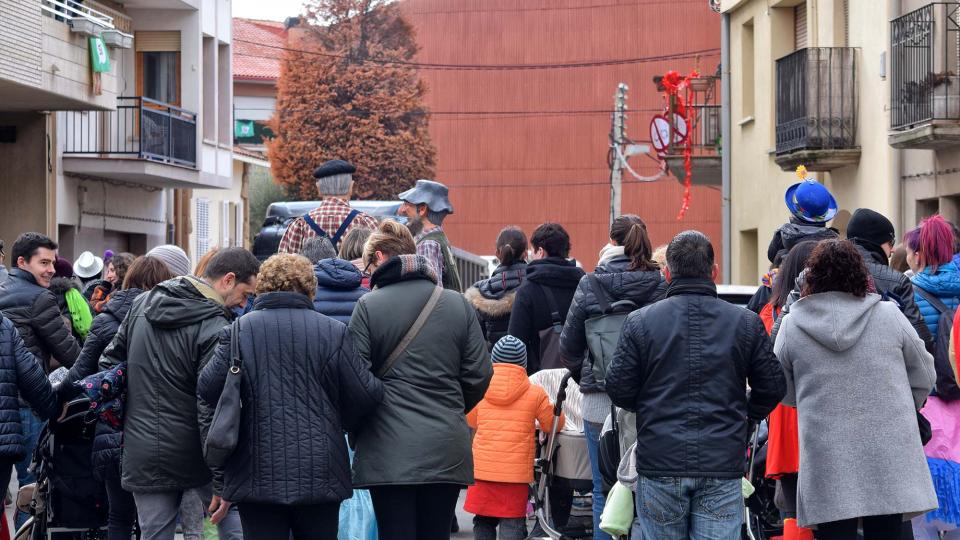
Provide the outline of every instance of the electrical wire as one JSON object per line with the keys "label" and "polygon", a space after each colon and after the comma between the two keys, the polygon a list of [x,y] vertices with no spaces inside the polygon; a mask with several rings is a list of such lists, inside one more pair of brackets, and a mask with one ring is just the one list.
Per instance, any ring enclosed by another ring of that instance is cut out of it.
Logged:
{"label": "electrical wire", "polygon": [[488,13],[505,12],[509,13],[524,12],[541,12],[575,10],[585,10],[605,8],[630,7],[638,8],[639,7],[665,5],[690,4],[701,4],[704,0],[656,0],[652,1],[626,2],[601,4],[583,6],[565,6],[530,8],[503,8],[452,10],[418,11],[410,11],[404,13],[410,15],[449,14],[474,13]]}
{"label": "electrical wire", "polygon": [[[337,109],[342,113],[353,116],[367,116],[375,114],[384,115],[440,116],[489,116],[510,118],[514,117],[541,116],[547,117],[552,116],[575,116],[604,115],[613,114],[612,110],[597,109],[543,110],[538,111],[534,110],[526,111],[517,110],[511,111],[445,111],[415,110],[406,112],[386,111],[375,111],[367,109]],[[291,112],[319,112],[327,110],[315,107],[265,107],[261,108],[245,107],[238,107],[236,111]],[[648,113],[657,113],[662,112],[663,108],[638,108],[636,109],[626,109],[625,112]]]}
{"label": "electrical wire", "polygon": [[[636,64],[719,55],[720,48],[712,48],[700,50],[644,57],[563,63],[525,64],[452,64],[417,62],[379,58],[367,58],[363,60],[373,63],[385,65],[393,65],[428,70],[441,70],[504,71],[554,69],[565,69]],[[294,53],[318,56],[337,59],[347,59],[350,55],[292,48],[275,45],[270,45],[234,37],[234,43],[247,43],[258,47]],[[283,60],[273,56],[257,55],[234,50],[233,55],[278,61]]]}

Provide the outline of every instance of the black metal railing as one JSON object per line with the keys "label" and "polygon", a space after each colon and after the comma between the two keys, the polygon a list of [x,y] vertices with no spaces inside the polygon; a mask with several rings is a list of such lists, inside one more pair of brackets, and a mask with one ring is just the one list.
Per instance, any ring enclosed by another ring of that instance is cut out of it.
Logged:
{"label": "black metal railing", "polygon": [[776,151],[778,155],[801,150],[856,148],[858,96],[856,59],[857,53],[855,48],[840,47],[836,48],[807,48],[801,49],[776,61]]}
{"label": "black metal railing", "polygon": [[891,129],[896,130],[908,129],[916,125],[936,120],[960,120],[960,22],[960,2],[934,2],[891,21]]}
{"label": "black metal railing", "polygon": [[111,156],[133,156],[140,159],[157,161],[196,168],[197,114],[175,106],[144,97],[119,97],[116,111],[61,111],[61,124],[65,133],[64,154]]}

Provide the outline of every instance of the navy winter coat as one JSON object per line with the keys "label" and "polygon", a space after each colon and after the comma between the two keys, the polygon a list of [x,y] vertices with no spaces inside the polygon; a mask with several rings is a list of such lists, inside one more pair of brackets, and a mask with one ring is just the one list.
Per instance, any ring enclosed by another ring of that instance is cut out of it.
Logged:
{"label": "navy winter coat", "polygon": [[313,302],[316,311],[341,322],[345,324],[349,323],[354,307],[361,296],[367,293],[369,289],[362,287],[362,274],[351,262],[340,259],[325,259],[319,261],[314,268],[318,283],[316,294]]}
{"label": "navy winter coat", "polygon": [[0,316],[0,458],[18,460],[25,456],[25,449],[20,418],[20,406],[18,396],[22,396],[42,419],[49,418],[57,414],[57,401],[50,384],[36,358],[26,347],[13,323],[7,318]]}
{"label": "navy winter coat", "polygon": [[47,289],[38,285],[33,275],[26,271],[17,268],[10,271],[8,279],[0,285],[0,311],[15,324],[26,346],[38,359],[46,372],[52,371],[51,362],[53,360],[66,367],[72,366],[80,351],[80,346],[63,320],[56,296]]}
{"label": "navy winter coat", "polygon": [[231,359],[230,342],[231,328],[239,329],[239,351],[242,369],[241,399],[243,404],[237,449],[225,464],[223,498],[232,502],[295,505],[338,503],[352,496],[350,468],[344,432],[356,429],[365,415],[373,410],[383,398],[383,384],[370,372],[370,365],[357,355],[346,326],[315,312],[308,296],[291,292],[271,292],[256,297],[254,310],[223,330],[215,355],[201,373],[197,386],[197,396],[211,407],[218,402],[224,386]]}

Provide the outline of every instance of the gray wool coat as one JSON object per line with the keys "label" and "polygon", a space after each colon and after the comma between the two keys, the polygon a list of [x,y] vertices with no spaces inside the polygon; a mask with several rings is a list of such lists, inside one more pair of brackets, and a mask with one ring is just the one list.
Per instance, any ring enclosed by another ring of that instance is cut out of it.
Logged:
{"label": "gray wool coat", "polygon": [[937,508],[937,499],[919,436],[915,411],[923,405],[936,380],[933,357],[925,351],[924,343],[896,305],[870,293],[862,299],[842,292],[812,294],[797,301],[783,320],[773,349],[782,364],[787,382],[787,393],[782,403],[798,407],[800,456],[797,504],[800,527],[870,515],[905,514],[906,519]]}

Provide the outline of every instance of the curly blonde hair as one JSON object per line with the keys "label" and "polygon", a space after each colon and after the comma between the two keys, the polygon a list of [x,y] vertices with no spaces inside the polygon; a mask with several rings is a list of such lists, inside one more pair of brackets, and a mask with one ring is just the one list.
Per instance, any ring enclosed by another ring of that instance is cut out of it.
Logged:
{"label": "curly blonde hair", "polygon": [[306,295],[312,300],[315,296],[317,285],[317,279],[314,273],[314,268],[310,261],[301,255],[283,253],[271,256],[261,265],[256,288],[256,295],[272,292],[296,292]]}

